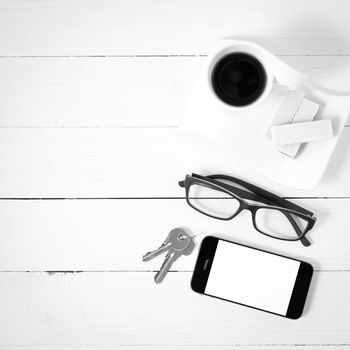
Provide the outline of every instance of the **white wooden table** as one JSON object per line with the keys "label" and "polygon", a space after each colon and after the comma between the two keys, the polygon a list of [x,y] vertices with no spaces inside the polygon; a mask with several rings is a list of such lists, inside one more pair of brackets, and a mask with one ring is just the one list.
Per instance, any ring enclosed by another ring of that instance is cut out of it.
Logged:
{"label": "white wooden table", "polygon": [[[0,349],[113,349],[117,348],[222,349],[340,349],[350,348],[350,124],[346,127],[322,183],[313,191],[299,191],[277,185],[250,171],[227,154],[218,157],[214,146],[212,154],[200,157],[200,145],[193,144],[192,157],[184,154],[185,148],[177,139],[177,127],[197,75],[210,46],[218,39],[229,36],[251,39],[266,47],[289,63],[326,86],[344,92],[350,92],[350,1],[263,0],[227,1],[85,0],[0,0],[0,345]],[[170,229],[180,225],[188,226],[200,236],[217,233],[225,237],[310,261],[316,270],[304,316],[296,322],[191,293],[189,282],[196,254],[176,262],[163,284],[156,286],[153,282],[154,271],[161,265],[161,258],[146,264],[141,261],[142,254],[159,244]],[[245,178],[288,197],[296,197],[295,201],[316,212],[318,222],[310,237],[314,244],[308,249],[299,244],[275,241],[258,235],[251,226],[249,215],[242,215],[231,222],[220,222],[197,214],[186,205],[177,181],[193,170],[202,173],[223,172]]]}

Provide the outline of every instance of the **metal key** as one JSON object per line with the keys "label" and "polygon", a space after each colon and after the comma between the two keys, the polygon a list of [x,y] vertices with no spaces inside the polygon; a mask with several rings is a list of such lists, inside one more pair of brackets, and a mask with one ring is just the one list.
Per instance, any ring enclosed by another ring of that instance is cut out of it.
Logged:
{"label": "metal key", "polygon": [[187,236],[186,241],[181,249],[173,249],[173,247],[170,248],[163,263],[159,272],[157,272],[154,278],[156,283],[158,283],[162,282],[162,281],[172,265],[174,261],[175,261],[182,255],[190,255],[193,250],[195,246],[193,239],[193,237],[189,236]]}
{"label": "metal key", "polygon": [[186,240],[188,235],[183,229],[179,228],[174,228],[176,229],[171,230],[162,245],[157,249],[153,251],[146,253],[142,258],[143,261],[148,261],[161,254],[164,252],[169,250],[170,246],[172,246],[178,249],[183,247],[184,242],[183,241],[185,238]]}
{"label": "metal key", "polygon": [[192,251],[194,247],[193,237],[191,236],[181,228],[174,228],[168,235],[166,239],[161,246],[157,249],[144,255],[142,259],[143,261],[147,261],[157,256],[166,251],[167,253],[165,260],[160,270],[155,277],[155,282],[160,283],[164,278],[167,272],[174,261],[181,255],[189,255]]}

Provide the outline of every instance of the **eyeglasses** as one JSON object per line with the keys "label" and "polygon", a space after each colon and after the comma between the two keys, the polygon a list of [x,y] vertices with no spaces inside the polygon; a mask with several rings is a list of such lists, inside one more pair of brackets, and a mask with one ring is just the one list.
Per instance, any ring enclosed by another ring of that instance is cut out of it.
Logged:
{"label": "eyeglasses", "polygon": [[[310,246],[310,242],[305,236],[308,231],[314,226],[316,219],[311,212],[289,201],[252,184],[230,176],[224,175],[219,175],[201,176],[197,174],[186,175],[185,181],[179,181],[180,186],[185,188],[187,203],[193,208],[201,213],[214,218],[222,220],[230,220],[237,216],[242,210],[248,210],[251,212],[253,225],[256,230],[262,234],[274,238],[287,241],[295,241],[300,240],[304,246]],[[247,201],[263,203],[265,205],[252,204]]]}

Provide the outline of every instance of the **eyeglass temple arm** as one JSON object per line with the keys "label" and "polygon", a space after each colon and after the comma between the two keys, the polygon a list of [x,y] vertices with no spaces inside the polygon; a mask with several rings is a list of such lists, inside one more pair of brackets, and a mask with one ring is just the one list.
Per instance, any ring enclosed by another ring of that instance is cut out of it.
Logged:
{"label": "eyeglass temple arm", "polygon": [[313,216],[313,213],[307,210],[306,209],[295,204],[270,192],[252,184],[236,178],[231,176],[220,174],[213,174],[206,177],[213,179],[221,179],[231,181],[243,186],[261,196],[277,204],[282,207],[283,207],[300,212],[306,215]]}
{"label": "eyeglass temple arm", "polygon": [[[297,233],[298,237],[303,233],[293,218],[289,213],[283,213],[287,218],[293,227],[294,229]],[[307,239],[305,235],[300,238],[301,243],[306,247],[310,246],[311,244],[311,242]]]}
{"label": "eyeglass temple arm", "polygon": [[[282,199],[275,195],[243,181],[229,176],[223,175],[210,175],[209,178],[214,179],[220,178],[225,180],[234,181],[248,188],[253,188],[257,189],[270,194],[268,199],[241,189],[235,187],[227,184],[220,183],[220,187],[221,186],[230,190],[238,195],[244,199],[248,199],[262,202],[269,205],[274,204],[281,205],[281,201],[277,201],[270,199],[273,197],[278,199]],[[302,232],[292,216],[288,213],[281,211],[286,217],[291,224],[297,234],[298,238],[302,233]],[[300,238],[301,243],[305,246],[310,246],[311,244],[309,240],[304,236]],[[283,199],[283,201],[293,205],[293,206],[301,209],[305,212],[312,213],[290,202]],[[297,209],[287,208],[293,210],[300,211],[302,210]],[[182,182],[182,188],[184,185],[183,180]],[[181,185],[179,181],[180,187]]]}
{"label": "eyeglass temple arm", "polygon": [[[220,186],[236,194],[240,197],[244,199],[247,199],[264,203],[269,205],[276,204],[267,199],[253,193],[243,190],[227,184],[223,183],[219,183]],[[179,181],[178,183],[180,187],[184,187],[184,181]],[[212,187],[218,190],[217,187]]]}

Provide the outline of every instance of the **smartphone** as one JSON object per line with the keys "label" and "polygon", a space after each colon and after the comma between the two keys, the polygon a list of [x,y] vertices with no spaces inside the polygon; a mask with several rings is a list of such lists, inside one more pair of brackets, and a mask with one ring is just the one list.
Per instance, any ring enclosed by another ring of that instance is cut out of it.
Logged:
{"label": "smartphone", "polygon": [[298,319],[302,314],[313,272],[312,266],[308,263],[294,259],[211,236],[203,238],[191,282],[191,287],[195,292],[282,316],[292,319]]}

